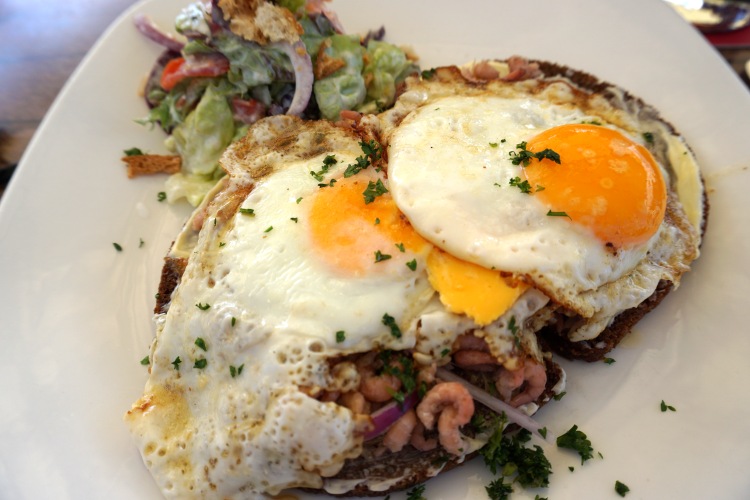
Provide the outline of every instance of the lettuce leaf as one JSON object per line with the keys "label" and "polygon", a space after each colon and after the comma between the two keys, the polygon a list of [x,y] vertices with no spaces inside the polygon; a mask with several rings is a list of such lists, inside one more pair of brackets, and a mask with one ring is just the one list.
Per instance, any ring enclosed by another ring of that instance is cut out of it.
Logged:
{"label": "lettuce leaf", "polygon": [[208,86],[196,108],[186,117],[184,121],[173,130],[172,136],[177,153],[182,157],[182,172],[188,174],[211,175],[216,169],[219,157],[231,142],[235,133],[235,127],[232,111],[225,97],[219,92],[215,91],[213,86]]}

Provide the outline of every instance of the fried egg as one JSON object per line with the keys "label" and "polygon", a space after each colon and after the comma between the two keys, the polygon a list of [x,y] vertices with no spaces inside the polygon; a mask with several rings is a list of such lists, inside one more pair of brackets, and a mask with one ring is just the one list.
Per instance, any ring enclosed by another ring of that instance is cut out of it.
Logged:
{"label": "fried egg", "polygon": [[[536,88],[527,82],[490,82],[485,85],[468,84],[459,75],[448,73],[445,77],[416,83],[382,121],[382,132],[387,142],[389,186],[397,205],[419,234],[449,255],[535,287],[552,299],[554,304],[588,319],[570,337],[577,340],[594,337],[606,327],[617,313],[636,306],[652,294],[661,278],[676,283],[698,253],[699,228],[689,222],[671,182],[669,168],[658,162],[648,148],[652,134],[627,121],[611,107],[601,110],[602,102],[583,101],[567,81]],[[671,143],[672,157],[695,166],[684,143]],[[687,176],[698,177],[697,166]]]}

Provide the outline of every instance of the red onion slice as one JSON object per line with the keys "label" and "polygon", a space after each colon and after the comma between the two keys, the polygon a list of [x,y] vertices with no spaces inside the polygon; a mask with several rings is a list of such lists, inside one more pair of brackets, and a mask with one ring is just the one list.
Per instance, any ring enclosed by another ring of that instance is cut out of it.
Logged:
{"label": "red onion slice", "polygon": [[145,36],[151,40],[175,52],[179,52],[184,48],[184,43],[176,38],[175,36],[162,30],[145,14],[136,14],[133,19],[133,21],[137,29]]}
{"label": "red onion slice", "polygon": [[538,435],[543,439],[550,442],[555,441],[551,432],[547,432],[546,437],[539,433],[542,426],[526,414],[495,397],[464,379],[444,368],[438,368],[436,374],[437,377],[443,380],[461,383],[469,391],[473,398],[499,414],[504,412],[510,423],[514,423]]}
{"label": "red onion slice", "polygon": [[269,45],[283,51],[291,60],[295,76],[295,92],[289,108],[285,114],[291,115],[300,116],[306,108],[312,95],[314,79],[312,62],[303,42],[299,40],[293,44],[286,42],[275,42]]}
{"label": "red onion slice", "polygon": [[373,439],[383,433],[394,423],[409,410],[417,404],[417,393],[413,392],[406,396],[402,405],[395,401],[393,401],[370,415],[373,422],[373,429],[365,434],[365,440]]}

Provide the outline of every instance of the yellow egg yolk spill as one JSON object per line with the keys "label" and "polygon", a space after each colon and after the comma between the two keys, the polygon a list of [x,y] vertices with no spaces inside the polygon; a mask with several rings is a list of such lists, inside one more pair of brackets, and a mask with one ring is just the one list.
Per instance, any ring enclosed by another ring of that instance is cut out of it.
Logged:
{"label": "yellow egg yolk spill", "polygon": [[449,311],[458,314],[465,314],[475,320],[478,325],[486,325],[494,321],[508,310],[529,286],[522,283],[513,286],[497,271],[488,269],[459,259],[434,247],[427,257],[428,277],[431,284],[438,292],[441,301]]}
{"label": "yellow egg yolk spill", "polygon": [[536,153],[550,148],[560,156],[560,165],[547,158],[540,161],[533,159],[523,171],[531,186],[531,192],[545,202],[552,212],[563,212],[576,223],[589,227],[602,242],[617,247],[629,247],[645,242],[656,233],[664,217],[666,206],[666,190],[665,183],[656,161],[647,149],[614,130],[601,126],[585,124],[568,124],[546,130],[527,142],[527,149]]}
{"label": "yellow egg yolk spill", "polygon": [[[426,249],[429,244],[415,232],[406,218],[398,209],[389,193],[378,196],[370,203],[366,203],[363,194],[370,180],[368,176],[358,175],[353,177],[339,179],[333,186],[320,188],[315,194],[309,213],[309,221],[312,246],[322,259],[344,274],[355,276],[365,276],[381,272],[386,261],[406,261]],[[380,259],[375,255],[380,251]]]}

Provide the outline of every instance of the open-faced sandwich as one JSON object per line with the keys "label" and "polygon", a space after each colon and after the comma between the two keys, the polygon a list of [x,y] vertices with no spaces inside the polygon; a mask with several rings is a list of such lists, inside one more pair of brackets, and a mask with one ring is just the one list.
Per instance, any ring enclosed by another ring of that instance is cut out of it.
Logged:
{"label": "open-faced sandwich", "polygon": [[486,414],[503,411],[516,424],[534,429],[528,417],[563,389],[565,376],[552,359],[552,347],[572,357],[595,359],[614,347],[631,326],[673,288],[698,254],[705,214],[703,186],[693,155],[680,136],[649,106],[616,87],[558,65],[514,59],[435,69],[409,79],[393,108],[379,115],[354,115],[338,123],[279,116],[261,119],[221,157],[226,175],[193,214],[167,255],[156,307],[157,332],[150,355],[150,375],[143,395],[125,416],[145,462],[165,496],[172,498],[260,498],[298,487],[350,495],[380,495],[417,484],[472,457],[490,438]]}

